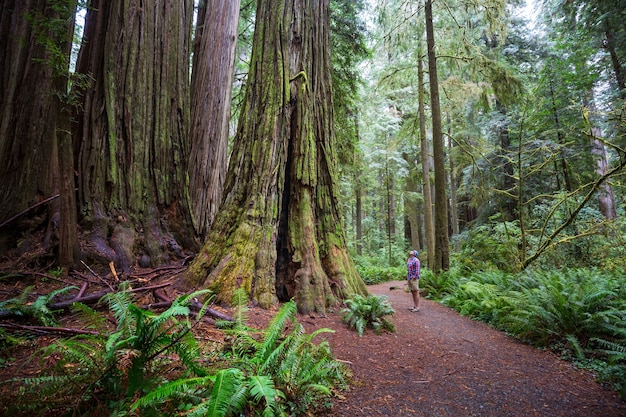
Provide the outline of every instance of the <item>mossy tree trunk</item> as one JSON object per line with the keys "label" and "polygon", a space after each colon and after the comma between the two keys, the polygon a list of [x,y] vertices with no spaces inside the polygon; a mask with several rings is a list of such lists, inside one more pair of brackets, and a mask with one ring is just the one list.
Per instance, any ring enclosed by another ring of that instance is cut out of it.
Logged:
{"label": "mossy tree trunk", "polygon": [[77,254],[74,190],[71,147],[68,129],[70,117],[67,111],[67,88],[70,48],[73,31],[75,4],[74,0],[7,0],[0,3],[0,135],[0,255],[23,242],[29,242],[40,237],[46,250],[56,250],[59,264],[68,268],[75,262]]}
{"label": "mossy tree trunk", "polygon": [[185,278],[187,285],[208,287],[217,292],[219,300],[229,302],[235,289],[243,286],[257,303],[266,308],[277,302],[295,298],[300,312],[324,312],[326,307],[355,293],[365,294],[367,290],[347,253],[343,226],[338,211],[338,188],[333,125],[328,0],[268,0],[258,2],[252,58],[248,86],[224,189],[224,199],[203,249],[191,266]]}
{"label": "mossy tree trunk", "polygon": [[91,0],[86,18],[84,37],[77,64],[77,72],[89,75],[93,80],[91,86],[83,91],[85,104],[79,109],[74,136],[80,182],[78,200],[82,227],[88,231],[91,251],[87,255],[106,262],[113,260],[118,268],[125,271],[137,260],[143,266],[155,266],[183,256],[184,249],[195,247],[188,192],[187,168],[189,157],[188,129],[189,123],[189,60],[193,0],[183,0],[172,2],[128,0]]}

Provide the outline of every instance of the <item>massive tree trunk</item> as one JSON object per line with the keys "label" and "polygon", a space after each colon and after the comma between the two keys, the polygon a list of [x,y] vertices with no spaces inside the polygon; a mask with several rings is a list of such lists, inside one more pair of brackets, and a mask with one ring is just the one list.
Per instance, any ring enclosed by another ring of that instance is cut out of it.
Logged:
{"label": "massive tree trunk", "polygon": [[[42,236],[44,246],[50,250],[60,242],[58,255],[61,266],[68,267],[74,263],[76,255],[75,212],[71,148],[67,131],[70,115],[62,110],[67,107],[67,81],[69,66],[69,53],[73,31],[74,2],[70,0],[62,1],[38,0],[34,1],[8,0],[0,4],[0,128],[0,254],[17,245],[23,236]],[[45,205],[36,205],[44,201],[50,201]],[[60,193],[62,199],[53,198]]]}
{"label": "massive tree trunk", "polygon": [[324,312],[326,307],[355,293],[365,294],[367,290],[347,254],[343,227],[338,210],[338,193],[332,110],[328,0],[267,0],[258,2],[252,58],[247,89],[224,188],[224,199],[202,251],[190,266],[184,282],[192,286],[202,285],[215,290],[219,301],[230,302],[234,291],[242,286],[260,306],[268,307],[275,302],[295,299],[301,312]]}
{"label": "massive tree trunk", "polygon": [[211,223],[219,206],[227,167],[227,157],[232,86],[236,47],[237,43],[240,0],[207,0],[201,2],[198,12],[198,23],[196,31],[192,80],[191,111],[191,126],[190,193],[196,230],[203,237],[207,234]]}
{"label": "massive tree trunk", "polygon": [[118,269],[126,270],[137,260],[143,266],[153,266],[184,256],[183,249],[195,247],[188,195],[187,166],[189,158],[188,130],[189,120],[189,54],[193,8],[193,0],[182,0],[174,2],[127,0],[92,0],[87,13],[84,36],[76,71],[91,76],[93,82],[84,92],[84,104],[77,114],[74,134],[79,176],[79,205],[82,225],[90,235],[89,255],[105,262],[114,261]]}
{"label": "massive tree trunk", "polygon": [[449,268],[448,210],[447,208],[446,187],[445,156],[443,141],[443,134],[439,96],[435,45],[432,6],[432,0],[426,0],[425,7],[429,77],[432,119],[433,145],[435,184],[435,248],[434,261],[431,269],[436,273]]}

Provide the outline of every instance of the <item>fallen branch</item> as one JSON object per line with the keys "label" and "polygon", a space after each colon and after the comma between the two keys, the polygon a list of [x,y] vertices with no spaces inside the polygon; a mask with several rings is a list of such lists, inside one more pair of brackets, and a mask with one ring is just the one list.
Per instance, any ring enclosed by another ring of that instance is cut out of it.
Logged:
{"label": "fallen branch", "polygon": [[59,197],[60,195],[61,194],[56,194],[37,203],[18,213],[12,217],[0,224],[0,228],[1,228],[23,215],[34,209],[55,199]]}
{"label": "fallen branch", "polygon": [[84,282],[81,287],[81,288],[75,298],[75,299],[79,299],[84,296],[84,294],[88,286],[88,282]]}
{"label": "fallen branch", "polygon": [[[85,295],[81,297],[73,297],[69,299],[53,303],[48,303],[46,307],[50,310],[59,310],[68,309],[73,304],[79,302],[88,305],[97,303],[103,296],[116,291],[105,290],[97,293]],[[22,314],[7,310],[0,310],[0,319],[15,317],[18,317]],[[163,287],[170,284],[162,284],[151,286],[127,290],[131,292],[143,291]]]}
{"label": "fallen branch", "polygon": [[25,330],[44,334],[57,333],[75,335],[100,335],[100,333],[93,331],[79,329],[67,328],[52,327],[46,326],[31,326],[21,325],[10,323],[0,323],[0,327],[9,329],[20,330]]}
{"label": "fallen branch", "polygon": [[[104,290],[100,292],[79,297],[74,297],[70,299],[53,303],[49,303],[46,307],[50,310],[62,310],[70,308],[72,304],[77,303],[87,304],[87,305],[96,303],[107,294],[114,293],[115,291]],[[126,291],[133,292],[146,291],[166,287],[170,285],[168,282],[160,284],[149,286],[130,289]],[[206,308],[206,314],[219,319],[228,321],[232,321],[232,318],[211,308]],[[17,317],[21,315],[20,313],[8,310],[2,310],[0,313],[0,320],[8,318]],[[149,308],[166,308],[170,306],[172,301],[167,299],[167,297],[163,296],[166,299],[160,303],[148,304]],[[203,306],[199,301],[192,301],[190,304],[190,308],[195,311],[199,311]]]}
{"label": "fallen branch", "polygon": [[81,260],[80,262],[96,277],[103,283],[109,287],[112,293],[114,291],[113,287],[105,280],[93,271],[85,262]]}
{"label": "fallen branch", "polygon": [[[222,313],[216,310],[208,307],[205,311],[206,315],[219,319],[227,321],[233,321],[233,318]],[[162,302],[152,303],[141,306],[142,309],[159,309],[168,308],[172,305],[172,301],[160,301]],[[202,304],[198,302],[194,301],[188,306],[191,310],[196,312],[202,310]]]}

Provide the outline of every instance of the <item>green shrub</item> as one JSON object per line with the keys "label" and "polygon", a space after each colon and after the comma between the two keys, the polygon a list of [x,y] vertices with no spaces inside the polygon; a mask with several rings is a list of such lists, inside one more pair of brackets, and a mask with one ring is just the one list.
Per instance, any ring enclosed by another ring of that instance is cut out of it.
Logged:
{"label": "green shrub", "polygon": [[[20,403],[11,405],[12,409],[6,410],[14,413],[29,411],[43,414],[47,411],[56,413],[70,410],[80,414],[81,410],[98,407],[107,409],[107,414],[122,415],[129,410],[131,400],[137,393],[163,383],[165,373],[172,369],[173,362],[177,362],[177,366],[198,374],[207,373],[197,364],[200,357],[191,331],[193,324],[187,320],[190,313],[188,303],[207,291],[201,291],[177,298],[168,309],[159,314],[143,310],[131,303],[130,294],[124,291],[106,296],[111,311],[115,316],[117,324],[116,330],[107,336],[106,317],[82,304],[74,304],[74,311],[85,319],[90,329],[96,329],[95,334],[82,335],[67,339],[58,339],[37,355],[45,366],[40,377],[9,381],[22,384]],[[197,321],[203,316],[200,311]]]}
{"label": "green shrub", "polygon": [[494,217],[491,223],[478,226],[457,236],[456,239],[461,246],[460,252],[456,255],[457,261],[461,267],[464,274],[469,274],[473,272],[489,270],[495,270],[507,272],[518,272],[521,268],[522,261],[520,257],[519,245],[521,232],[517,222],[498,222]]}
{"label": "green shrub", "polygon": [[379,296],[371,295],[366,298],[357,294],[345,301],[347,308],[342,309],[342,320],[357,331],[360,337],[367,328],[373,329],[375,333],[380,334],[384,329],[391,332],[395,331],[394,325],[385,316],[394,314],[395,310],[391,306],[386,296]]}
{"label": "green shrub", "polygon": [[435,274],[429,269],[422,267],[420,275],[421,275],[420,282],[420,291],[423,296],[434,299],[440,299],[446,295],[456,291],[458,285],[458,281],[453,273],[449,271],[443,271],[437,274]]}
{"label": "green shrub", "polygon": [[440,291],[442,302],[463,314],[489,323],[536,346],[550,349],[582,366],[589,367],[604,381],[626,395],[626,289],[621,275],[590,269],[569,269],[567,270],[531,271],[515,274],[492,271],[477,272],[465,277],[442,274],[438,277],[426,276],[426,284],[431,278],[436,282],[443,275],[446,281],[439,287],[447,287],[447,292]]}
{"label": "green shrub", "polygon": [[[345,387],[345,378],[346,371],[340,363],[334,360],[327,341],[317,344],[311,342],[318,334],[332,331],[328,329],[320,329],[309,335],[296,320],[297,310],[295,302],[290,302],[283,305],[259,337],[259,331],[237,326],[232,330],[233,342],[227,349],[227,367],[207,376],[183,379],[159,386],[137,401],[133,406],[134,411],[171,399],[188,406],[180,415],[199,416],[209,415],[214,417],[248,415],[278,416],[289,415],[313,415],[317,412],[321,412],[335,387]],[[285,335],[285,327],[291,327],[291,331]]]}
{"label": "green shrub", "polygon": [[368,266],[364,267],[356,268],[366,285],[373,285],[385,282],[402,280],[406,279],[406,266],[398,267],[374,266]]}
{"label": "green shrub", "polygon": [[70,286],[56,290],[49,294],[40,296],[33,302],[29,304],[28,299],[34,287],[30,286],[24,290],[20,296],[0,302],[0,311],[7,312],[15,316],[32,318],[44,326],[53,326],[57,324],[53,311],[48,308],[48,304],[57,296],[68,292],[78,287]]}

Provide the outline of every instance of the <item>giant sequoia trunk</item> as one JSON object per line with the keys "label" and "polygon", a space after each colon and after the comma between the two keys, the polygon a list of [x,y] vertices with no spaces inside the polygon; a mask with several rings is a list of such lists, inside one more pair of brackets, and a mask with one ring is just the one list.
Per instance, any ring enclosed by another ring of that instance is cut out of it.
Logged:
{"label": "giant sequoia trunk", "polygon": [[[67,106],[66,98],[70,43],[72,36],[75,7],[73,1],[25,0],[5,0],[0,3],[0,227],[0,254],[17,245],[25,235],[42,236],[44,247],[51,250],[60,242],[60,259],[62,266],[70,266],[75,260],[76,250],[74,190],[68,130],[69,114],[63,111]],[[60,194],[62,199],[55,199]]]}
{"label": "giant sequoia trunk", "polygon": [[240,5],[240,0],[207,0],[200,3],[198,14],[198,25],[196,29],[193,68],[191,105],[191,130],[190,193],[196,229],[201,236],[205,236],[220,204],[227,165],[228,127],[230,118],[232,85]]}
{"label": "giant sequoia trunk", "polygon": [[84,104],[76,118],[75,143],[79,176],[79,205],[82,225],[90,234],[90,255],[106,262],[113,260],[118,268],[126,270],[137,258],[143,266],[157,265],[183,255],[183,248],[194,248],[193,230],[190,214],[187,179],[189,106],[188,101],[190,32],[193,12],[193,0],[168,1],[110,0],[92,0],[86,18],[84,38],[77,65],[77,72],[90,75],[94,82],[84,93]]}
{"label": "giant sequoia trunk", "polygon": [[252,58],[248,86],[224,188],[224,199],[203,249],[191,266],[185,278],[187,285],[209,287],[216,291],[220,301],[229,302],[235,289],[242,286],[261,306],[268,307],[275,302],[295,299],[301,312],[324,312],[326,307],[355,293],[365,294],[367,290],[347,253],[343,228],[338,211],[338,194],[333,127],[329,39],[329,0],[267,0],[258,2]]}

